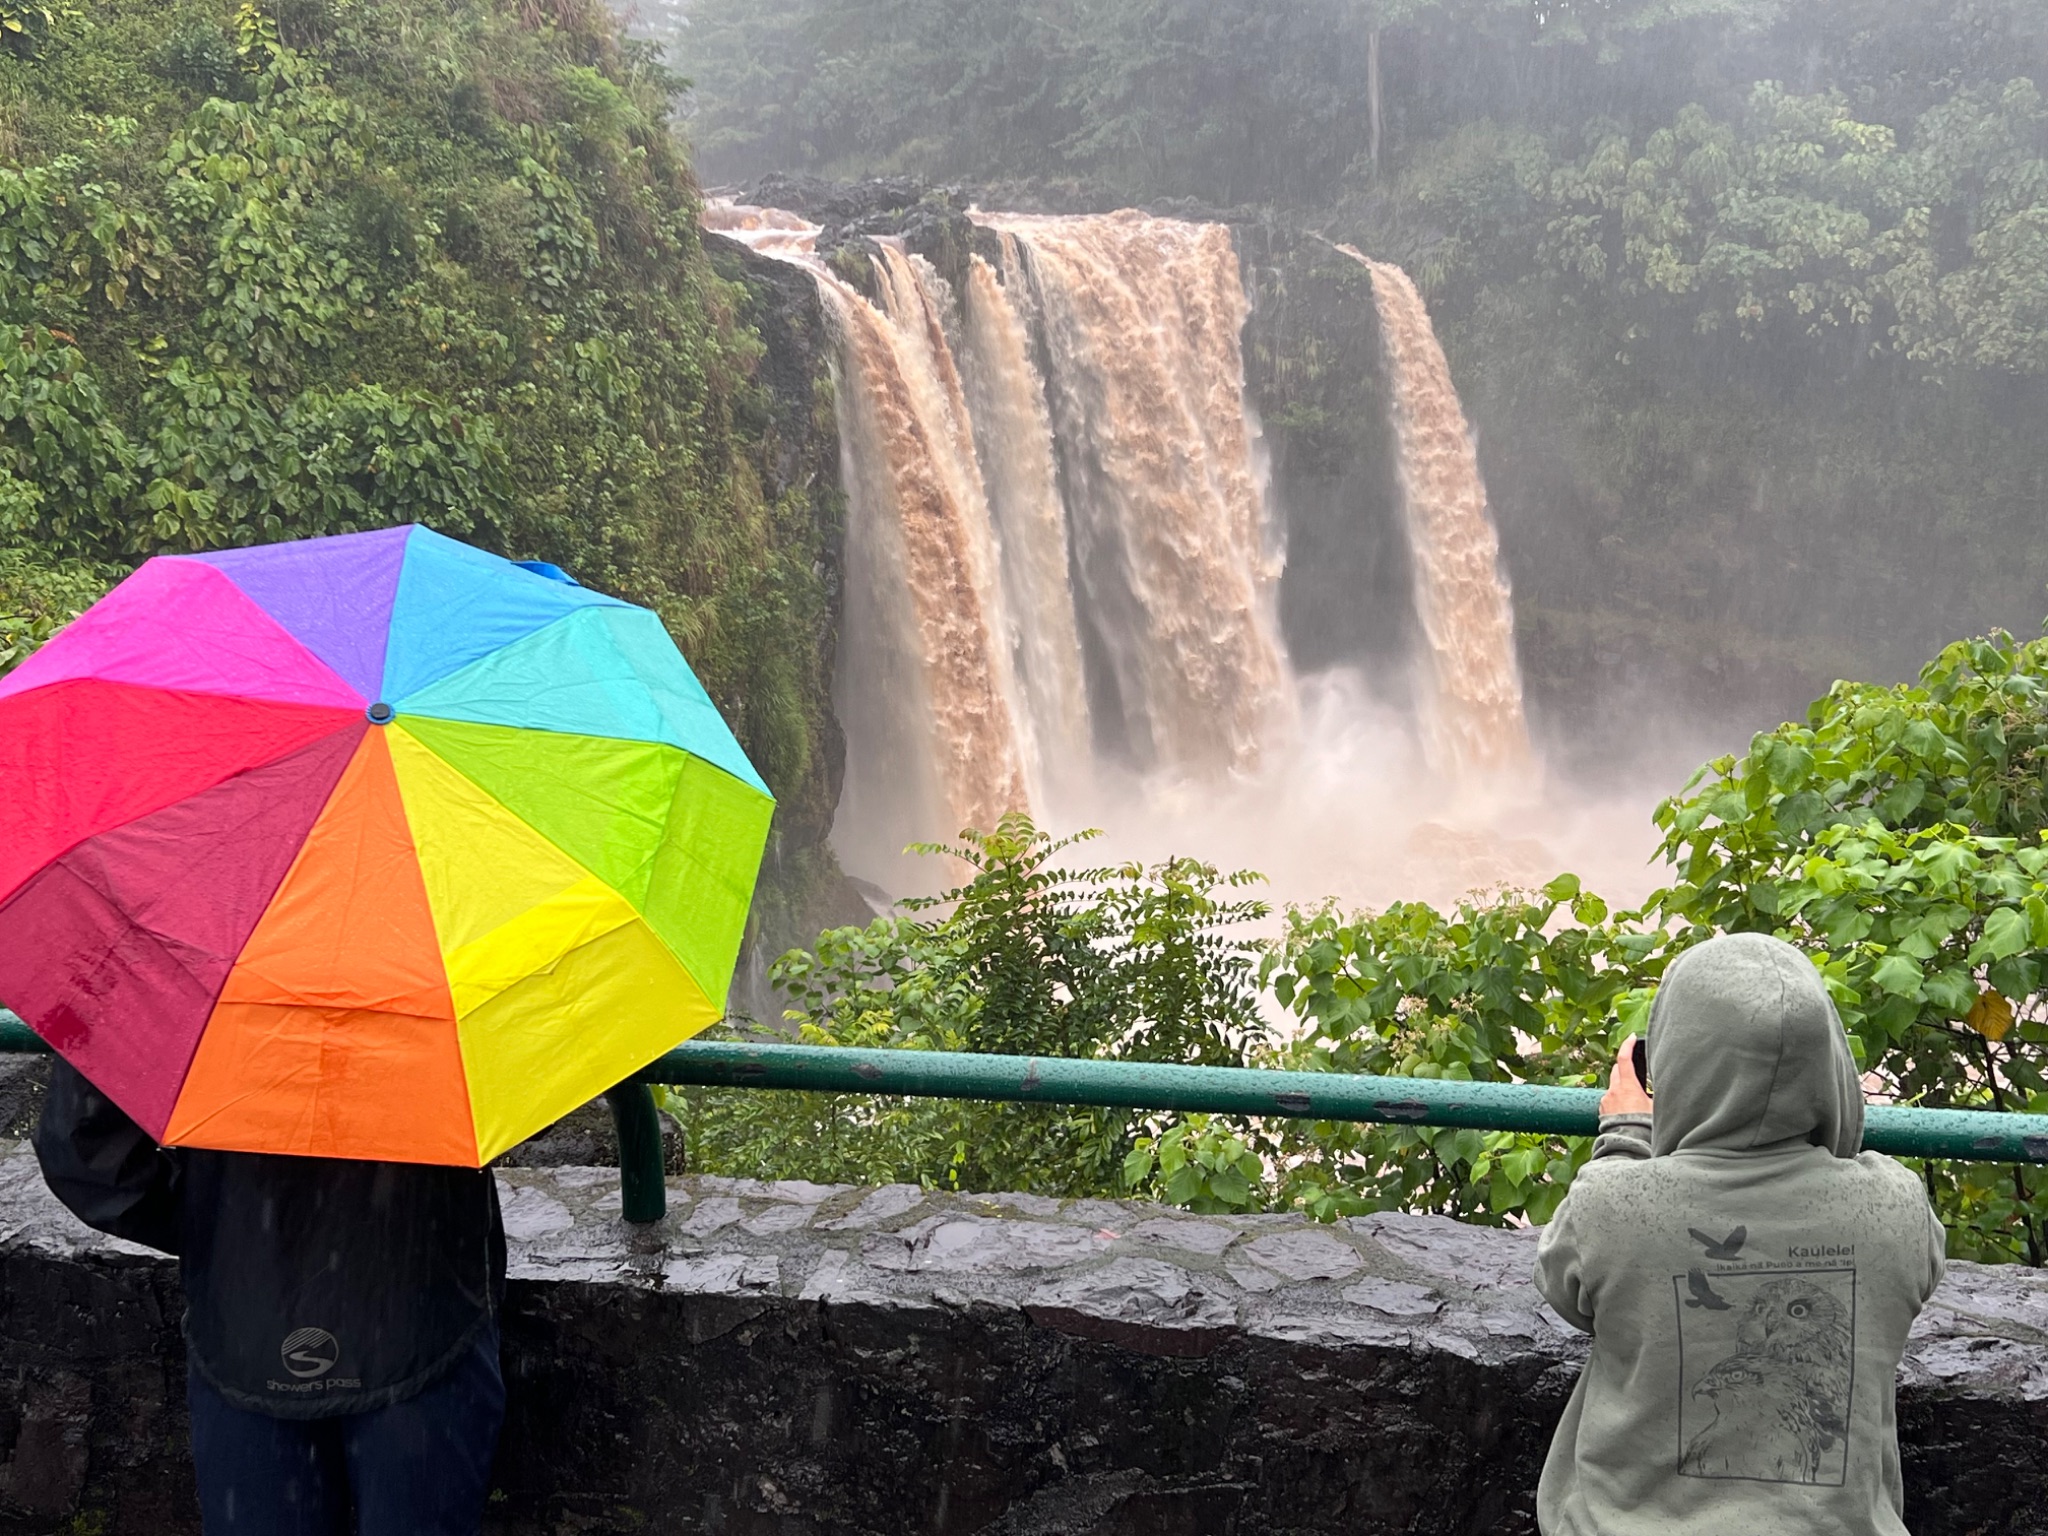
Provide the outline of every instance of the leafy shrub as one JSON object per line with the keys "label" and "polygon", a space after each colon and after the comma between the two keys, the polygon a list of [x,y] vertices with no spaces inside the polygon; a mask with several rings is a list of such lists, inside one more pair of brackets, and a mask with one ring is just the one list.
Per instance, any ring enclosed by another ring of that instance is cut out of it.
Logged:
{"label": "leafy shrub", "polygon": [[[0,675],[4,675],[61,627],[103,595],[125,573],[118,567],[73,561],[54,565],[33,558],[25,551],[0,544]],[[0,474],[0,512],[25,489],[22,482]]]}
{"label": "leafy shrub", "polygon": [[22,56],[33,56],[40,46],[62,27],[77,25],[83,21],[83,13],[79,6],[46,0],[0,0],[0,44]]}
{"label": "leafy shrub", "polygon": [[163,41],[154,58],[155,68],[172,82],[205,96],[241,99],[252,93],[252,87],[227,30],[208,20],[193,18],[177,26]]}
{"label": "leafy shrub", "polygon": [[[1665,947],[1661,933],[1639,931],[1566,874],[1538,893],[1463,903],[1448,915],[1416,902],[1350,918],[1331,911],[1295,912],[1266,972],[1279,1002],[1296,1013],[1305,1026],[1297,1041],[1271,1064],[1292,1068],[1460,1080],[1591,1084],[1625,1034],[1642,1026]],[[1272,1197],[1326,1218],[1380,1209],[1432,1210],[1470,1220],[1547,1219],[1591,1149],[1585,1142],[1459,1129],[1316,1122],[1271,1124],[1261,1131],[1269,1162],[1278,1170]]]}
{"label": "leafy shrub", "polygon": [[[1258,1008],[1257,943],[1231,932],[1267,913],[1261,902],[1232,895],[1259,879],[1245,872],[1225,876],[1193,860],[1075,870],[1053,861],[1081,839],[1054,840],[1021,815],[1011,815],[991,834],[965,833],[959,846],[927,845],[920,852],[957,862],[972,878],[941,897],[904,904],[915,913],[824,933],[813,951],[794,951],[777,962],[770,979],[792,1002],[787,1018],[805,1043],[1238,1065],[1248,1061],[1265,1035]],[[1118,1190],[1126,1161],[1146,1129],[1140,1114],[1112,1109],[695,1089],[671,1097],[689,1124],[692,1162],[708,1170],[741,1176],[919,1182],[952,1189],[1029,1189],[1076,1195]]]}
{"label": "leafy shrub", "polygon": [[[1744,757],[1717,759],[1657,813],[1679,880],[1650,904],[1680,943],[1717,931],[1775,931],[1811,953],[1826,976],[1861,1063],[1888,1094],[1924,1105],[2048,1113],[2048,658],[2048,639],[2020,644],[2003,633],[1950,645],[1907,687],[1840,683],[1798,723],[1757,737]],[[2035,1173],[1990,1165],[1929,1164],[1925,1174],[1960,1256],[2043,1260],[2048,1228]]]}

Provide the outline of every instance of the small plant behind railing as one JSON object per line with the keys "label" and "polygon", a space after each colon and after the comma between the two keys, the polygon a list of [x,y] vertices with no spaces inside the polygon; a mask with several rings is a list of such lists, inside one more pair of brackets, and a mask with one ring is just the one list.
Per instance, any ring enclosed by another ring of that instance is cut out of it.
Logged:
{"label": "small plant behind railing", "polygon": [[[1070,869],[1058,857],[1094,834],[1055,840],[1020,814],[989,833],[965,833],[959,845],[924,845],[919,852],[965,866],[972,878],[939,897],[907,901],[902,914],[824,933],[813,950],[792,951],[772,967],[771,982],[789,1004],[784,1029],[758,1037],[815,1044],[1238,1066],[1250,1064],[1266,1046],[1257,975],[1264,948],[1241,930],[1268,914],[1264,903],[1242,894],[1260,878],[1245,872],[1226,875],[1193,859]],[[1123,1195],[1130,1154],[1153,1129],[1142,1112],[1112,1109],[686,1088],[668,1100],[686,1116],[694,1165],[730,1175],[872,1182],[910,1181],[953,1190],[1025,1189],[1060,1195]]]}
{"label": "small plant behind railing", "polygon": [[[1505,892],[1442,912],[1422,903],[1400,903],[1381,913],[1346,917],[1331,909],[1290,913],[1285,937],[1265,965],[1278,1001],[1301,1018],[1303,1030],[1273,1066],[1390,1076],[1588,1086],[1602,1079],[1622,1036],[1640,1028],[1663,957],[1661,933],[1640,931],[1565,874],[1535,893]],[[1589,1142],[1519,1133],[1326,1122],[1278,1122],[1266,1129],[1277,1203],[1327,1218],[1385,1209],[1428,1210],[1476,1221],[1547,1220],[1590,1151]]]}

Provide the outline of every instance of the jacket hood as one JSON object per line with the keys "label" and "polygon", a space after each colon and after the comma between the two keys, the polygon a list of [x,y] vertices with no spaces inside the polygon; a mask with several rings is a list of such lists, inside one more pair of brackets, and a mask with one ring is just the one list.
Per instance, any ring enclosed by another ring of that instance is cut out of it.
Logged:
{"label": "jacket hood", "polygon": [[1709,1148],[1733,1151],[1767,1150],[1803,1142],[1826,1147],[1837,1157],[1852,1158],[1861,1150],[1864,1110],[1860,1079],[1839,1017],[1816,968],[1801,952],[1781,940],[1757,933],[1718,936],[1681,955],[1667,969],[1652,1009],[1646,1040],[1653,1092],[1652,1155]]}

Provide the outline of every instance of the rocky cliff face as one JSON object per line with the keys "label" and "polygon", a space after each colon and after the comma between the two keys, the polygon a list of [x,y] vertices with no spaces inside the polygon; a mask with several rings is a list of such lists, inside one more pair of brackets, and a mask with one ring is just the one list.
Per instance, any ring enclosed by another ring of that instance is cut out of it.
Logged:
{"label": "rocky cliff face", "polygon": [[1405,700],[1409,660],[1419,643],[1384,362],[1369,276],[1359,263],[1337,252],[1326,240],[1268,218],[1234,220],[1231,226],[1253,302],[1244,337],[1247,387],[1270,454],[1273,493],[1286,518],[1289,563],[1281,587],[1281,618],[1294,666],[1305,674],[1335,665],[1359,665],[1394,702]]}
{"label": "rocky cliff face", "polygon": [[[767,408],[751,425],[759,433],[768,477],[762,491],[784,529],[789,555],[815,563],[829,610],[815,632],[817,653],[785,658],[792,670],[830,682],[839,621],[844,500],[829,358],[829,343],[814,284],[801,273],[708,231],[703,243],[716,273],[734,286],[742,321],[760,338],[764,349],[758,376]],[[734,987],[733,1008],[760,1017],[777,1017],[781,1005],[768,995],[765,967],[790,947],[811,944],[823,927],[867,920],[870,911],[839,870],[826,845],[844,773],[844,735],[822,691],[817,738],[823,759],[794,796],[780,799]]]}
{"label": "rocky cliff face", "polygon": [[[649,1230],[622,1227],[612,1172],[564,1167],[501,1174],[513,1259],[504,1348],[512,1401],[487,1528],[500,1535],[665,1533],[693,1536],[1276,1536],[1534,1532],[1530,1502],[1544,1447],[1583,1357],[1583,1340],[1550,1314],[1527,1283],[1533,1234],[1463,1227],[1438,1217],[1378,1216],[1322,1228],[1294,1217],[1208,1218],[1140,1204],[693,1179],[671,1181],[671,1215]],[[175,1536],[196,1532],[185,1447],[175,1268],[166,1260],[83,1231],[48,1198],[25,1147],[0,1156],[0,1536],[67,1531]],[[1899,1381],[1910,1527],[1921,1536],[2041,1536],[2048,1531],[2048,1277],[1958,1264],[1918,1327]]]}

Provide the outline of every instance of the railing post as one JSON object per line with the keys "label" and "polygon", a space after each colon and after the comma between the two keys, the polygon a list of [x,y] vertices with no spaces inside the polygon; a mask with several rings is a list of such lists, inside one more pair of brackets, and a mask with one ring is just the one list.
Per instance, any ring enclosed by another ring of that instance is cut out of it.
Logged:
{"label": "railing post", "polygon": [[648,1224],[660,1221],[666,1213],[666,1188],[662,1137],[659,1117],[650,1088],[645,1082],[630,1080],[613,1087],[605,1096],[613,1117],[619,1148],[622,1216],[627,1223]]}

